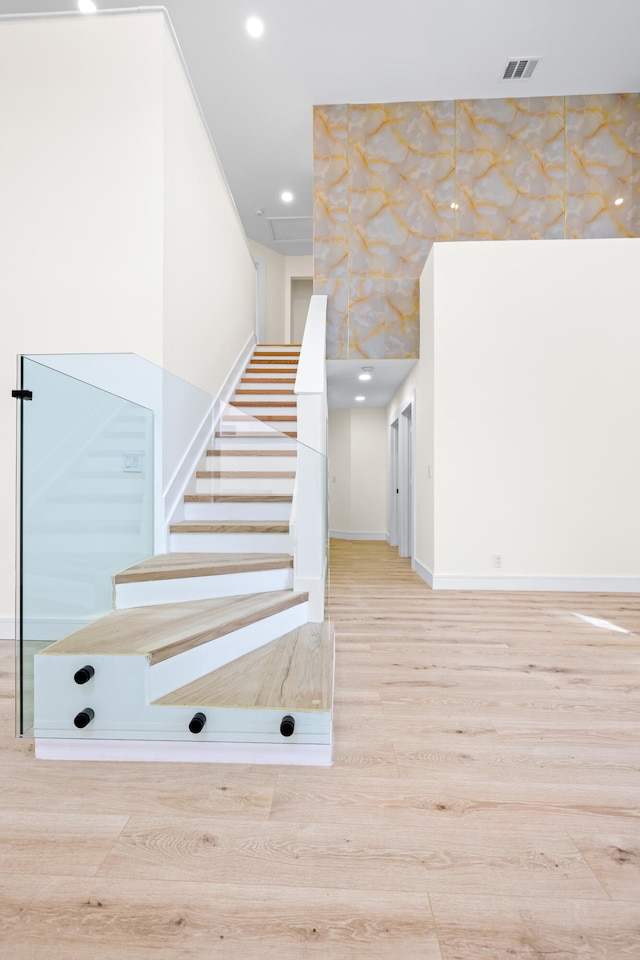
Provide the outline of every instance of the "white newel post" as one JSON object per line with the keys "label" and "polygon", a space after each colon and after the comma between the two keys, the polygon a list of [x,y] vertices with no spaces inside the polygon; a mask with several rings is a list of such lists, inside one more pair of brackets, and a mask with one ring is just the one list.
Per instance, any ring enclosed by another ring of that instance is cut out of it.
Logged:
{"label": "white newel post", "polygon": [[324,601],[327,549],[327,400],[326,377],[326,318],[327,296],[314,295],[311,300],[305,328],[294,391],[297,397],[298,443],[295,500],[295,521],[292,532],[294,559],[294,589],[309,592],[309,620],[321,623],[324,619]]}

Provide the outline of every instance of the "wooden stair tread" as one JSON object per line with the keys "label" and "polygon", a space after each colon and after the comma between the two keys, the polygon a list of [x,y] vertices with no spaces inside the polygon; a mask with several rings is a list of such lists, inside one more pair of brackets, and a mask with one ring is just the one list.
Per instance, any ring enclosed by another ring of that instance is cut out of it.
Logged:
{"label": "wooden stair tread", "polygon": [[180,521],[170,525],[170,533],[284,533],[289,533],[289,521],[244,521],[240,520],[226,521],[203,521]]}
{"label": "wooden stair tread", "polygon": [[116,610],[42,650],[42,656],[72,655],[104,655],[147,656],[151,664],[155,664],[304,602],[308,599],[308,594],[292,591],[278,591],[243,596],[181,602]]}
{"label": "wooden stair tread", "polygon": [[269,351],[255,350],[253,354],[253,358],[274,357],[289,357],[294,358],[300,356],[300,350],[294,350],[282,352],[283,351]]}
{"label": "wooden stair tread", "polygon": [[278,389],[272,390],[236,388],[236,394],[249,395],[256,395],[254,394],[262,395],[266,394],[273,395],[286,395],[290,396],[295,393],[292,389]]}
{"label": "wooden stair tread", "polygon": [[277,377],[261,377],[256,375],[252,377],[247,377],[245,376],[241,378],[241,382],[246,383],[295,383],[295,378]]}
{"label": "wooden stair tread", "polygon": [[245,478],[250,479],[294,479],[296,475],[295,471],[230,471],[197,471],[197,478],[202,479],[241,479]]}
{"label": "wooden stair tread", "polygon": [[[207,450],[207,456],[220,457],[225,457],[229,456],[234,457],[297,457],[297,449],[289,449],[291,448],[269,450],[259,449],[252,449],[237,449]],[[197,471],[197,477],[202,475],[203,471]]]}
{"label": "wooden stair tread", "polygon": [[257,356],[254,354],[248,364],[257,363],[261,364],[290,365],[298,365],[298,357],[295,355],[277,355],[266,357],[268,356]]}
{"label": "wooden stair tread", "polygon": [[184,496],[184,502],[195,503],[221,503],[225,502],[246,503],[291,503],[293,499],[293,495],[277,494],[242,493],[244,494],[188,494]]}
{"label": "wooden stair tread", "polygon": [[157,705],[254,709],[273,709],[304,712],[325,712],[331,710],[333,679],[333,636],[329,623],[307,624],[155,701]]}
{"label": "wooden stair tread", "polygon": [[283,435],[293,438],[297,438],[297,431],[279,431],[275,434],[269,431],[216,431],[215,437],[230,439],[257,439],[274,436],[280,437]]}
{"label": "wooden stair tread", "polygon": [[251,572],[292,567],[293,563],[292,557],[286,554],[264,554],[242,553],[235,554],[213,553],[171,553],[153,556],[114,575],[113,580],[114,584],[132,583]]}
{"label": "wooden stair tread", "polygon": [[242,422],[251,419],[256,419],[262,421],[293,422],[297,421],[297,416],[285,414],[281,415],[267,415],[257,414],[252,416],[246,414],[242,415],[225,415],[225,421],[234,422]]}
{"label": "wooden stair tread", "polygon": [[243,400],[234,400],[231,405],[237,407],[297,407],[297,401],[273,401],[269,400],[265,401]]}

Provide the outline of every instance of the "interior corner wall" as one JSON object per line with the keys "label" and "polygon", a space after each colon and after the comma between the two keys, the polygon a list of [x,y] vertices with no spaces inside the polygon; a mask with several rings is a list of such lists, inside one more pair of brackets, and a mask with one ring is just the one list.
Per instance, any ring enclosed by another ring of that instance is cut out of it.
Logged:
{"label": "interior corner wall", "polygon": [[[9,20],[0,22],[0,125],[3,147],[0,151],[0,180],[4,185],[0,231],[2,346],[0,353],[0,381],[5,399],[16,384],[16,356],[28,353],[134,352],[156,363],[162,363],[162,231],[163,187],[162,34],[165,20],[160,12],[136,15]],[[0,617],[11,617],[14,605],[15,470],[5,469],[0,482]],[[0,442],[11,464],[16,448],[14,401],[7,399],[0,409]]]}
{"label": "interior corner wall", "polygon": [[388,468],[388,432],[385,408],[329,410],[329,526],[332,531],[345,535],[353,534],[355,538],[368,538],[383,539],[387,536]]}
{"label": "interior corner wall", "polygon": [[[640,445],[636,440],[640,417],[639,336],[637,279],[640,239],[610,240],[441,244],[434,246],[435,294],[435,452],[435,574],[445,576],[612,578],[635,578],[640,583]],[[495,569],[493,555],[502,556],[502,568]]]}
{"label": "interior corner wall", "polygon": [[285,313],[287,338],[285,342],[292,341],[293,337],[293,310],[291,294],[292,286],[292,280],[297,279],[311,279],[313,282],[313,255],[289,255],[285,257],[285,276],[284,280],[285,288],[285,298],[284,309]]}
{"label": "interior corner wall", "polygon": [[256,272],[245,234],[172,37],[164,24],[164,285],[163,324],[165,368],[213,394],[218,393],[239,355],[255,331],[255,306]]}

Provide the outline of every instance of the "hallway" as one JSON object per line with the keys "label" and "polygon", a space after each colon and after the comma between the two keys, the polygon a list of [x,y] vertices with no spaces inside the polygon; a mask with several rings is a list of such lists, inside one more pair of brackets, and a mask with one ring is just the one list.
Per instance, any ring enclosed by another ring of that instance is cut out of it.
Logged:
{"label": "hallway", "polygon": [[142,957],[241,960],[386,960],[400,950],[405,960],[530,960],[543,956],[621,960],[638,956],[640,883],[640,655],[640,598],[636,595],[432,592],[385,543],[331,541],[331,607],[336,629],[335,763],[329,768],[35,762],[30,744],[13,740],[13,644],[0,642],[0,940],[12,960],[137,960]]}

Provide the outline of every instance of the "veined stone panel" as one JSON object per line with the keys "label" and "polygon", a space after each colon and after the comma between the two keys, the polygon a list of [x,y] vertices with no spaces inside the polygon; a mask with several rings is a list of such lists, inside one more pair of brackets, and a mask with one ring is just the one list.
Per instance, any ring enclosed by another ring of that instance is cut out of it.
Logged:
{"label": "veined stone panel", "polygon": [[564,239],[564,100],[558,96],[549,98],[460,101],[456,103],[456,240],[477,240]]}
{"label": "veined stone panel", "polygon": [[432,242],[448,240],[499,240],[628,237],[640,235],[640,93],[606,95],[329,106],[314,108],[314,291],[328,294],[328,358],[412,358],[419,355],[418,280]]}
{"label": "veined stone panel", "polygon": [[[636,94],[572,96],[566,98],[566,182],[567,238],[593,238],[638,237],[640,225],[640,96]],[[624,202],[616,205],[615,201],[620,199]]]}

